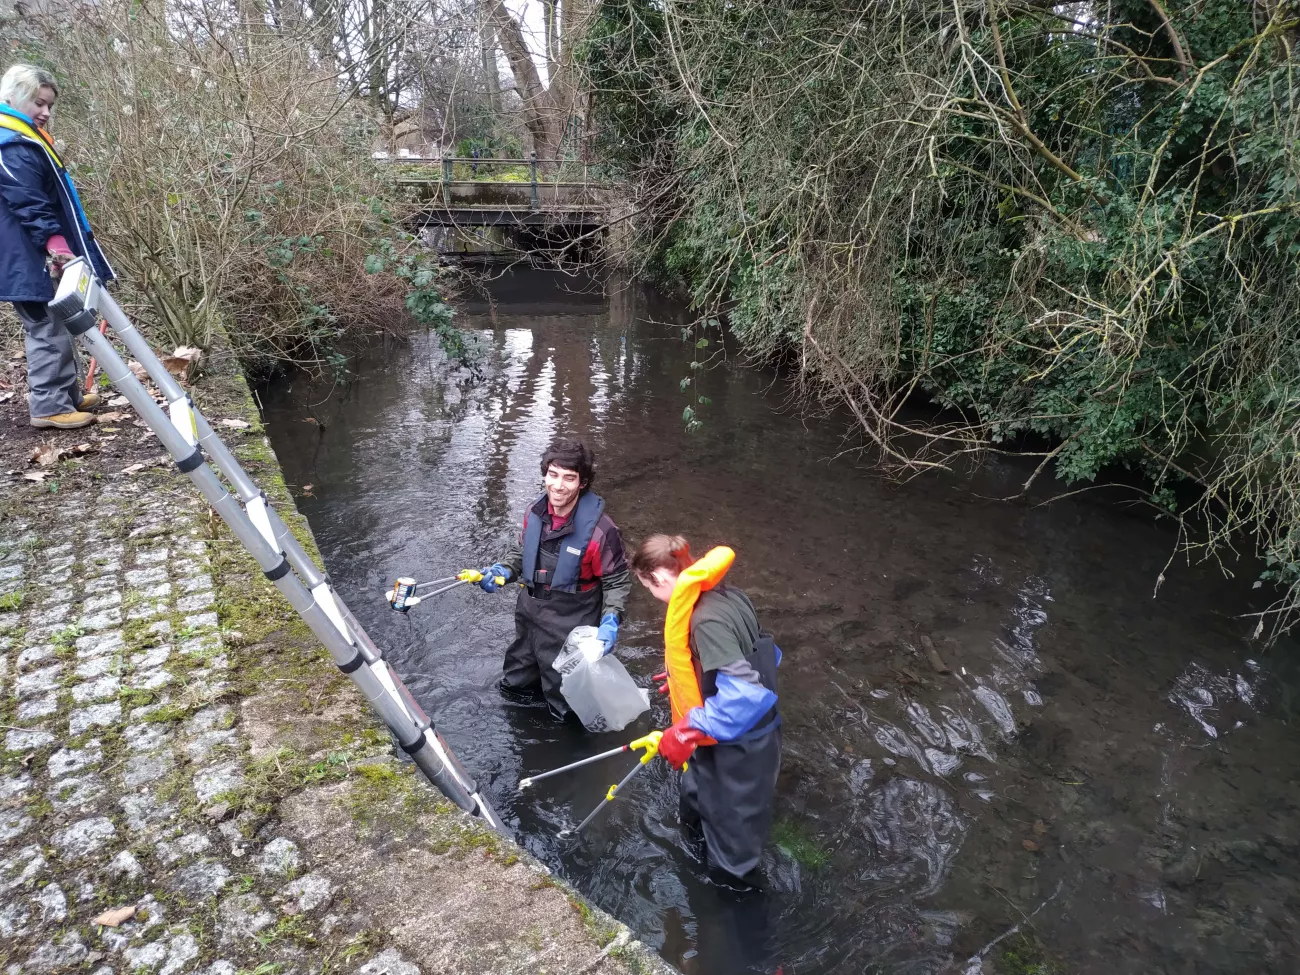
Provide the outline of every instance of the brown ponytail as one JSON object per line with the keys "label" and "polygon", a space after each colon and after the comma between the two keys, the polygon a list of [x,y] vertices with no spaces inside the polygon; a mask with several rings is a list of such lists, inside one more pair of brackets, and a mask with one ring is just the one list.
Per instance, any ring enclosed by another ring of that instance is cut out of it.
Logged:
{"label": "brown ponytail", "polygon": [[632,556],[630,562],[632,570],[638,577],[649,578],[655,570],[660,569],[679,574],[694,563],[687,540],[681,536],[670,536],[662,534],[653,534],[642,541]]}

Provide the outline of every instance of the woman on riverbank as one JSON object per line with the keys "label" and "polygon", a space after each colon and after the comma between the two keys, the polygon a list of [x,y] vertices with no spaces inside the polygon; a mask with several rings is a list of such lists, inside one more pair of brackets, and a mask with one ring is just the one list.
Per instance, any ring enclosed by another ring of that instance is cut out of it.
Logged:
{"label": "woman on riverbank", "polygon": [[710,867],[746,884],[754,882],[771,821],[775,787],[780,765],[781,734],[776,671],[782,656],[771,635],[762,628],[748,596],[722,582],[736,555],[730,548],[716,547],[696,562],[684,537],[658,534],[645,538],[631,559],[632,571],[653,596],[668,605],[665,627],[665,671],[660,676],[670,697],[673,724],[664,734],[658,751],[676,770],[686,768],[680,783],[680,812],[684,834],[703,838]]}

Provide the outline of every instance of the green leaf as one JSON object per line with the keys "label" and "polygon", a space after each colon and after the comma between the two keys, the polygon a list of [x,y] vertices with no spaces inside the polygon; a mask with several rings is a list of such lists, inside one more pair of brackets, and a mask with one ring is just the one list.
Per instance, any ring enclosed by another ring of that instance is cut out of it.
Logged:
{"label": "green leaf", "polygon": [[365,273],[372,274],[378,273],[384,270],[385,264],[383,258],[376,254],[370,254],[365,257],[364,265]]}

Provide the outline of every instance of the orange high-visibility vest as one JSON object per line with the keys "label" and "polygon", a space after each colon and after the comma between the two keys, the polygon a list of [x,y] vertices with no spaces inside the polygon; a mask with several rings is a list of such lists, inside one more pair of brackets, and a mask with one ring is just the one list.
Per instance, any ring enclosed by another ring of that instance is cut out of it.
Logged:
{"label": "orange high-visibility vest", "polygon": [[[703,698],[690,647],[690,619],[700,594],[713,588],[722,580],[734,561],[735,553],[729,547],[721,546],[711,550],[678,576],[668,606],[665,625],[665,659],[673,722],[679,722],[692,708],[703,706]],[[703,744],[716,744],[715,738],[704,739]]]}

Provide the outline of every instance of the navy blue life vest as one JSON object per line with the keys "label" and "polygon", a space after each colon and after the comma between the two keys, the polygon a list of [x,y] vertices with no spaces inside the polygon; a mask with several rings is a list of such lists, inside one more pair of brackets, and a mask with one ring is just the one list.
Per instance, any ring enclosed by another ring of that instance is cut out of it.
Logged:
{"label": "navy blue life vest", "polygon": [[[523,570],[522,582],[529,587],[540,586],[563,592],[577,592],[582,559],[603,513],[604,503],[601,497],[587,491],[581,495],[566,527],[572,529],[559,537],[558,551],[553,554],[542,551],[543,517],[547,495],[543,495],[531,505],[526,516],[522,545]],[[549,564],[554,557],[554,566]],[[540,568],[542,577],[538,578]]]}
{"label": "navy blue life vest", "polygon": [[[16,141],[26,142],[39,148],[53,171],[60,196],[60,203],[65,215],[63,230],[65,238],[73,252],[89,261],[95,274],[104,283],[114,280],[115,274],[93,234],[78,192],[60,156],[28,116],[7,104],[0,103],[0,146]],[[44,261],[45,253],[39,253],[39,260]]]}

